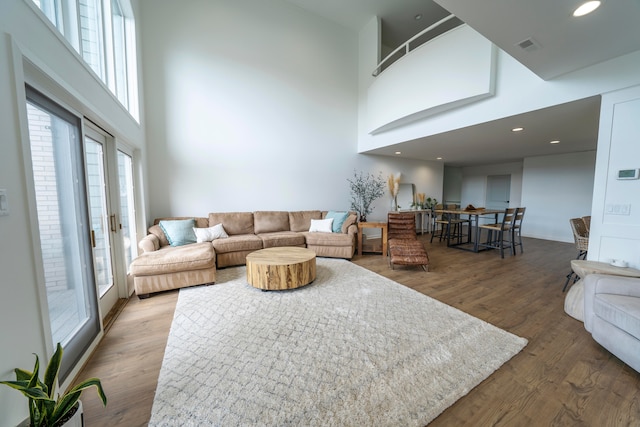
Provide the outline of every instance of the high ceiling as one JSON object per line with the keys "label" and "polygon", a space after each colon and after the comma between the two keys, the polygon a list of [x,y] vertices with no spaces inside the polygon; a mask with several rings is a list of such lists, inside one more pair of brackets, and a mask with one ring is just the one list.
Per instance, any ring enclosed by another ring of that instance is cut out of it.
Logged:
{"label": "high ceiling", "polygon": [[[572,11],[582,0],[488,0],[480,1],[458,0],[425,0],[286,0],[357,32],[375,16],[380,17],[383,24],[383,44],[393,48],[451,12],[542,78],[548,80],[597,63],[640,50],[640,2],[636,0],[606,0],[594,13],[578,19],[570,17]],[[399,144],[373,151],[378,154],[393,155],[395,151],[402,151],[401,157],[431,160],[441,156],[447,165],[469,165],[520,160],[525,157],[591,150],[596,149],[600,97],[582,100]],[[528,49],[523,49],[520,44],[528,39],[534,45]],[[517,126],[525,127],[525,131],[513,134],[510,129]],[[548,144],[552,140],[560,140],[561,144]],[[415,20],[417,14],[422,14],[422,19]]]}

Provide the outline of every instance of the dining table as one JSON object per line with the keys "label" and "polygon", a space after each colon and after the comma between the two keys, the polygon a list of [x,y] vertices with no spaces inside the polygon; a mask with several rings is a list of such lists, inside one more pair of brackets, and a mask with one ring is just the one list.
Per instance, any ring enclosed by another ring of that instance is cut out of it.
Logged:
{"label": "dining table", "polygon": [[492,216],[494,223],[498,223],[498,218],[499,214],[504,213],[505,209],[489,209],[485,208],[467,209],[455,208],[457,209],[436,209],[434,214],[446,214],[449,222],[448,229],[451,230],[451,221],[467,215],[469,222],[469,230],[466,241],[459,240],[452,242],[451,237],[451,232],[447,233],[447,246],[474,252],[478,252],[485,249],[480,249],[480,232],[479,221],[481,217],[485,217]]}

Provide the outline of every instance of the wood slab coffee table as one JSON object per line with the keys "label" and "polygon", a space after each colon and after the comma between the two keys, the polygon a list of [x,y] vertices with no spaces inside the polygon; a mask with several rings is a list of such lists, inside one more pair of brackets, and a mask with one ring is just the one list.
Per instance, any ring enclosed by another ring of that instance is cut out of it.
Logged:
{"label": "wood slab coffee table", "polygon": [[314,251],[304,248],[292,247],[265,248],[251,253],[246,257],[247,282],[254,287],[263,290],[279,290],[294,289],[311,283],[316,277],[316,255]]}

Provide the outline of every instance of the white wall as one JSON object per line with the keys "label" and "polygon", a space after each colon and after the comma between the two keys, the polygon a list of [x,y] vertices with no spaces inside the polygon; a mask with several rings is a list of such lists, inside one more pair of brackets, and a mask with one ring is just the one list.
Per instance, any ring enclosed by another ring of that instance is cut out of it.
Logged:
{"label": "white wall", "polygon": [[[493,95],[496,51],[492,44],[485,38],[467,25],[461,25],[421,45],[395,62],[377,76],[368,89],[368,128],[370,133],[377,133],[425,117],[432,115],[444,110],[469,103]],[[465,50],[458,49],[452,50],[451,45],[464,46]]]}
{"label": "white wall", "polygon": [[[438,175],[441,166],[424,162],[390,162],[382,158],[357,155],[358,73],[358,38],[356,34],[302,9],[277,0],[249,0],[240,2],[194,0],[187,3],[164,0],[141,2],[142,15],[141,24],[149,150],[150,221],[153,217],[169,215],[205,215],[214,211],[232,211],[316,209],[348,209],[350,199],[347,178],[352,177],[354,169],[386,174],[399,170],[416,180],[423,175]],[[381,201],[373,215],[384,219],[388,204]]]}
{"label": "white wall", "polygon": [[544,239],[568,242],[574,242],[568,219],[591,215],[592,198],[594,185],[596,152],[592,151],[585,152],[562,155],[533,157],[524,160],[522,191],[522,205],[527,207],[522,231],[523,235]]}
{"label": "white wall", "polygon": [[[635,85],[640,83],[640,74],[637,70],[640,62],[640,51],[580,70],[550,81],[544,81],[511,57],[498,49],[495,96],[427,118],[378,134],[372,135],[368,133],[366,127],[360,127],[358,148],[361,152],[452,130],[551,106],[592,96]],[[451,46],[451,50],[465,47]]]}
{"label": "white wall", "polygon": [[[125,141],[134,148],[143,149],[145,133],[77,56],[40,16],[30,0],[3,0],[0,4],[0,112],[0,187],[7,190],[10,215],[0,217],[0,270],[2,274],[0,281],[0,379],[14,379],[13,368],[33,368],[34,353],[38,353],[42,361],[47,360],[53,351],[49,328],[40,312],[47,312],[45,294],[37,284],[41,278],[39,263],[34,253],[38,244],[38,233],[33,221],[34,204],[28,182],[31,171],[24,163],[29,161],[28,152],[23,151],[29,142],[24,115],[25,110],[24,87],[26,77],[22,62],[27,59],[41,69],[34,73],[44,77],[36,82],[53,92],[56,97],[77,111],[112,130],[117,139]],[[3,386],[0,390],[0,427],[14,426],[28,416],[26,401],[20,393]]]}
{"label": "white wall", "polygon": [[[603,95],[596,167],[596,183],[593,194],[592,219],[587,259],[608,262],[612,259],[626,260],[632,268],[640,268],[640,180],[617,180],[617,172],[621,169],[640,169],[640,85]],[[627,215],[615,214],[615,206],[627,205],[629,210]]]}
{"label": "white wall", "polygon": [[510,196],[510,206],[515,207],[520,206],[522,182],[522,162],[512,162],[499,164],[468,167],[462,167],[462,174],[461,207],[463,207],[469,204],[476,206],[486,206],[487,178],[490,175],[511,175]]}

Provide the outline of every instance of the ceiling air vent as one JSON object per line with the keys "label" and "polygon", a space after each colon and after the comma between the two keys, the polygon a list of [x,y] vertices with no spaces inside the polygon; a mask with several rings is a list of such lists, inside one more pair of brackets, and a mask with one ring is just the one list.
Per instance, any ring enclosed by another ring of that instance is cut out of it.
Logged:
{"label": "ceiling air vent", "polygon": [[531,52],[536,50],[540,48],[540,45],[532,38],[528,38],[516,44],[520,47],[520,48],[528,52]]}

